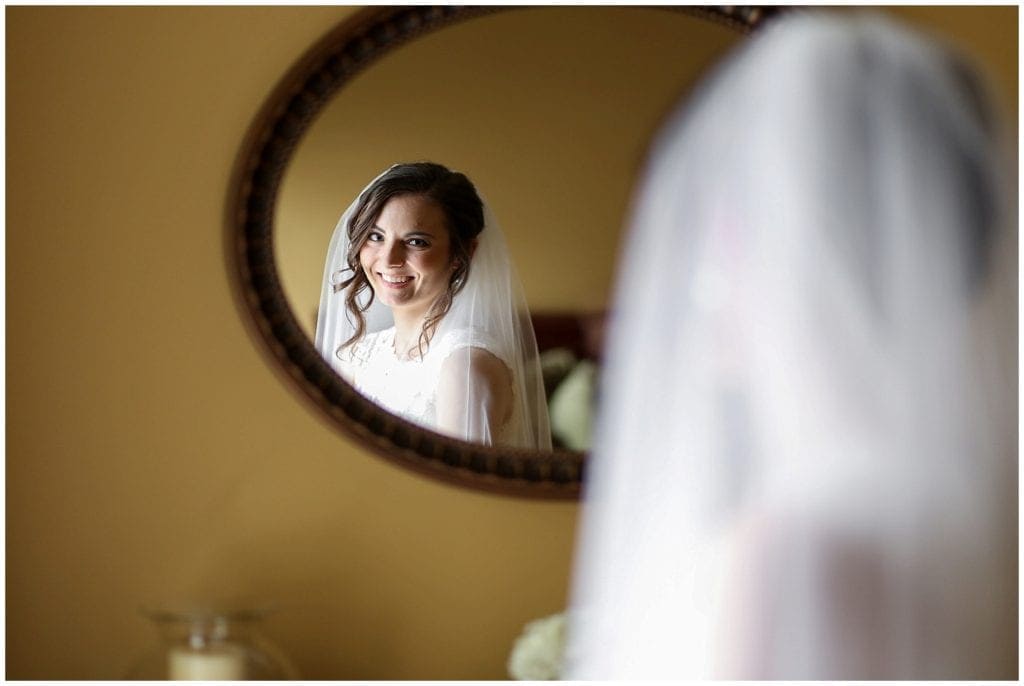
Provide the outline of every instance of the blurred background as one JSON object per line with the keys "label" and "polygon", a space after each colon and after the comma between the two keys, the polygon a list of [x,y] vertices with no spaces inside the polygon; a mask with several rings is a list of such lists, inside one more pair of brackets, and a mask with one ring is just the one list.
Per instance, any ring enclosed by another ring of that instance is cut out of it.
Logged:
{"label": "blurred background", "polygon": [[[226,205],[235,158],[255,114],[276,83],[310,45],[358,7],[12,7],[7,10],[7,191],[6,676],[12,679],[118,679],[156,637],[138,607],[179,599],[227,596],[274,600],[279,608],[264,629],[309,679],[502,679],[511,645],[525,622],[565,607],[578,504],[517,499],[459,489],[395,468],[344,437],[288,386],[250,334],[234,297],[224,248]],[[889,7],[884,9],[959,46],[985,68],[1016,143],[1018,39],[1017,7]],[[488,177],[513,218],[538,231],[515,248],[532,303],[561,308],[552,293],[578,292],[574,307],[600,307],[614,269],[614,236],[592,258],[596,280],[567,288],[568,269],[543,266],[567,247],[550,243],[536,216],[549,212],[551,181],[522,193],[512,179]],[[611,180],[606,164],[574,169],[580,184],[608,183],[616,192],[600,216],[622,221],[634,172],[668,100],[646,102],[647,130],[631,128]],[[364,96],[399,102],[392,77],[358,83]],[[497,150],[509,144],[499,130],[473,131],[474,147]],[[379,168],[371,149],[352,178],[355,193]],[[315,210],[333,222],[352,196],[347,189]],[[529,86],[543,91],[556,74],[540,67],[530,74]],[[721,39],[692,68],[704,68],[734,40]],[[596,88],[582,90],[575,108],[610,97]],[[578,37],[567,23],[552,35],[569,48]],[[446,51],[436,71],[474,56]],[[459,164],[480,164],[467,147]],[[381,141],[381,155],[401,154]],[[516,31],[515,20],[491,32]],[[673,76],[687,85],[697,74]]]}

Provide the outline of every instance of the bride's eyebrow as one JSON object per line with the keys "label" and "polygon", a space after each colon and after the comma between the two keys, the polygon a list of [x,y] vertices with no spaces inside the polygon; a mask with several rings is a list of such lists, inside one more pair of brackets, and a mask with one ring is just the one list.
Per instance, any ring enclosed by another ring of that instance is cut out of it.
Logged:
{"label": "bride's eyebrow", "polygon": [[[405,238],[410,237],[417,237],[436,238],[436,235],[430,231],[423,229],[415,228],[401,236]],[[382,232],[386,232],[388,231],[375,223],[374,223],[371,230],[376,230]]]}
{"label": "bride's eyebrow", "polygon": [[425,230],[418,229],[414,229],[406,234],[403,234],[403,238],[419,237],[432,239],[435,238],[435,234],[429,231]]}

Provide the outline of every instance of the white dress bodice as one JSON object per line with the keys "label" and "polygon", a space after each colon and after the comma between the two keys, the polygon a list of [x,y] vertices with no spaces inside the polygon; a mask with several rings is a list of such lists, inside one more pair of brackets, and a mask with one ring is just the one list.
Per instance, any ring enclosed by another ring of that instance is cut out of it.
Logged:
{"label": "white dress bodice", "polygon": [[[395,327],[367,334],[354,344],[339,351],[332,361],[334,368],[353,387],[372,401],[398,416],[436,431],[443,431],[438,425],[437,394],[444,361],[455,351],[467,347],[481,348],[502,359],[485,333],[477,330],[462,329],[447,332],[431,343],[422,359],[402,357],[395,353]],[[504,443],[503,436],[518,436],[519,412],[514,410],[510,418],[493,439],[493,443]],[[485,436],[458,436],[454,437],[481,442],[491,442]]]}

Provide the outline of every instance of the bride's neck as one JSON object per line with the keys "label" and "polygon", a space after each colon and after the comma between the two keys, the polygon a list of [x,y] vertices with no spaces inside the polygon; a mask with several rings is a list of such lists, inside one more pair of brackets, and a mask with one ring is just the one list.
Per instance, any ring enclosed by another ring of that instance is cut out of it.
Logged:
{"label": "bride's neck", "polygon": [[394,316],[395,333],[394,344],[396,352],[404,354],[418,346],[420,335],[423,329],[425,317],[420,315],[408,316],[402,316],[395,311]]}

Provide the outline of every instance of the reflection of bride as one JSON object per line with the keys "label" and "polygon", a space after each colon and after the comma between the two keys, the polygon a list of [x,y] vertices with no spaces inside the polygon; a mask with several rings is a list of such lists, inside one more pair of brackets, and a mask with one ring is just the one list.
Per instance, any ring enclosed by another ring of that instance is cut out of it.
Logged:
{"label": "reflection of bride", "polygon": [[1013,209],[1006,204],[992,113],[970,68],[944,49],[878,17],[807,15],[778,19],[749,40],[669,123],[652,155],[625,244],[605,365],[603,398],[588,479],[568,636],[571,679],[1007,679],[1017,675],[1016,252]]}
{"label": "reflection of bride", "polygon": [[399,416],[445,434],[468,441],[550,450],[551,442],[536,342],[524,299],[500,229],[467,177],[435,163],[395,164],[369,184],[346,211],[335,229],[328,252],[316,332],[316,347],[342,377],[370,399]]}

